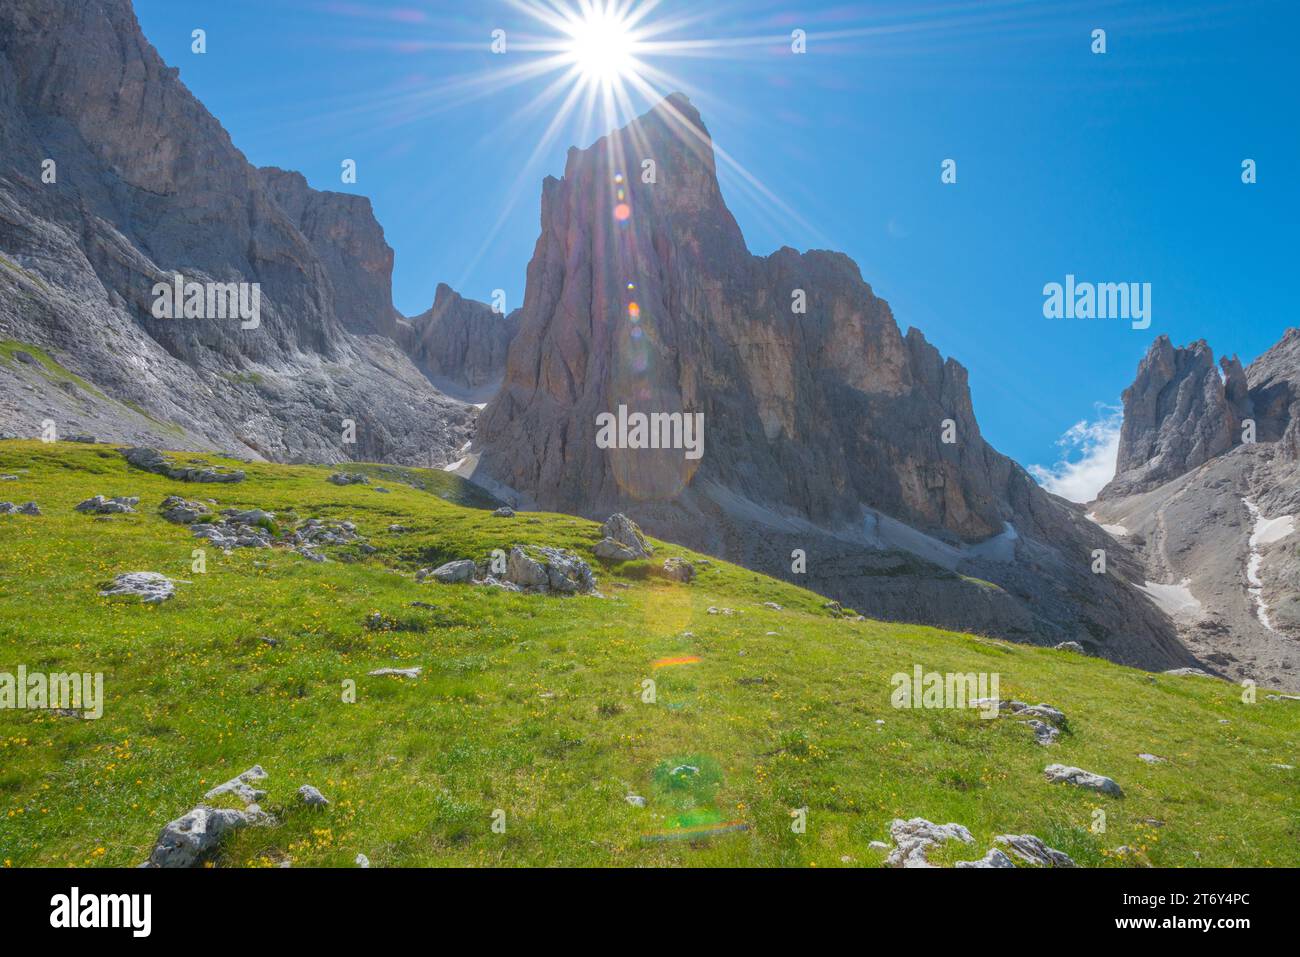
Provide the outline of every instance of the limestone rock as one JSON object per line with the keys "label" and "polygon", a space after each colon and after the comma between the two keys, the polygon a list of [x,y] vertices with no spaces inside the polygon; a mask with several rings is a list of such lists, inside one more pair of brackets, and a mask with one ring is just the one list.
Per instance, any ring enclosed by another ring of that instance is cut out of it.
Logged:
{"label": "limestone rock", "polygon": [[179,496],[167,496],[160,505],[160,514],[167,521],[179,524],[193,524],[201,517],[210,513],[208,506],[199,502],[188,501]]}
{"label": "limestone rock", "polygon": [[[1207,342],[1200,340],[1183,349],[1174,347],[1167,336],[1158,336],[1140,365],[1134,383],[1123,393],[1124,415],[1121,431],[1116,477],[1101,493],[1102,498],[1149,489],[1191,470],[1231,448],[1239,439],[1242,398],[1234,394],[1235,404],[1229,401],[1225,385]],[[1234,376],[1228,380],[1234,389],[1245,390],[1239,362],[1232,370]]]}
{"label": "limestone rock", "polygon": [[231,470],[220,466],[200,465],[195,466],[175,465],[156,449],[145,447],[123,449],[122,454],[131,465],[137,468],[180,481],[204,483],[235,483],[245,480],[245,472],[238,470]]}
{"label": "limestone rock", "polygon": [[[541,229],[529,267],[519,331],[509,349],[502,387],[480,415],[473,476],[523,493],[542,508],[591,516],[633,512],[648,533],[781,577],[790,577],[793,548],[819,555],[798,583],[883,617],[1045,644],[1095,635],[1096,651],[1115,660],[1154,668],[1192,664],[1170,621],[1128,582],[1136,560],[1113,554],[1119,574],[1098,576],[1073,557],[1106,545],[1109,536],[984,442],[974,415],[966,370],[912,329],[905,333],[847,255],[820,250],[753,256],[723,200],[707,127],[689,99],[678,93],[586,150],[570,150],[563,177],[543,183]],[[654,157],[661,186],[628,176],[621,202],[608,187],[625,156]],[[617,443],[597,443],[598,418],[607,414],[628,425]],[[699,415],[704,423],[703,448],[692,458],[682,417]],[[633,417],[646,416],[654,441],[641,441]],[[801,295],[808,311],[791,322],[792,302]],[[613,214],[618,201],[633,213],[620,222]],[[941,440],[948,421],[959,441]]]}
{"label": "limestone rock", "polygon": [[518,330],[520,313],[516,310],[508,316],[499,315],[487,304],[463,298],[444,283],[438,283],[432,309],[408,320],[399,320],[399,332],[395,337],[415,364],[443,388],[476,401],[499,384],[505,369],[507,351]]}
{"label": "limestone rock", "polygon": [[212,800],[224,794],[233,794],[247,805],[258,804],[266,795],[266,791],[253,787],[253,782],[266,779],[268,775],[260,765],[256,765],[237,776],[209,790],[204,796],[204,800]]}
{"label": "limestone rock", "polygon": [[995,843],[1006,846],[1011,853],[1029,863],[1042,867],[1076,867],[1075,862],[1065,853],[1046,846],[1042,840],[1033,835],[1000,835],[995,838]]}
{"label": "limestone rock", "polygon": [[297,793],[300,801],[309,807],[318,808],[323,808],[330,804],[329,800],[315,787],[309,784],[304,784],[298,789]]}
{"label": "limestone rock", "polygon": [[918,817],[908,820],[896,819],[891,822],[890,834],[895,846],[886,857],[886,862],[890,867],[913,868],[933,867],[926,858],[929,848],[950,840],[957,840],[967,844],[973,843],[973,838],[966,827],[953,823],[939,825]]}
{"label": "limestone rock", "polygon": [[157,839],[149,858],[143,866],[154,868],[185,868],[197,866],[217,848],[228,833],[246,826],[264,823],[269,819],[264,813],[257,809],[237,810],[200,805],[165,826]]}
{"label": "limestone rock", "polygon": [[1014,868],[1015,864],[1005,853],[998,849],[989,849],[984,858],[974,861],[957,861],[953,867],[962,869],[975,868],[981,869],[996,868]]}
{"label": "limestone rock", "polygon": [[654,548],[646,540],[639,526],[623,513],[614,513],[601,525],[601,533],[605,540],[611,540],[629,551],[634,559],[647,558],[654,553]]}
{"label": "limestone rock", "polygon": [[471,560],[464,559],[448,562],[430,572],[431,577],[444,584],[465,583],[473,581],[476,570],[475,562]]}
{"label": "limestone rock", "polygon": [[132,572],[117,575],[108,588],[99,592],[100,597],[139,597],[143,604],[159,604],[173,597],[175,591],[174,582],[165,576],[155,572]]}
{"label": "limestone rock", "polygon": [[73,507],[75,511],[94,514],[110,514],[133,513],[139,501],[138,497],[117,497],[109,499],[102,495],[96,495],[92,498],[85,500]]}
{"label": "limestone rock", "polygon": [[685,559],[675,556],[666,559],[663,565],[663,571],[666,577],[672,580],[684,583],[689,583],[694,580],[696,573],[695,566]]}
{"label": "limestone rock", "polygon": [[1049,781],[1056,783],[1066,783],[1117,798],[1123,797],[1123,792],[1119,785],[1111,778],[1075,767],[1053,764],[1044,769],[1044,774]]}

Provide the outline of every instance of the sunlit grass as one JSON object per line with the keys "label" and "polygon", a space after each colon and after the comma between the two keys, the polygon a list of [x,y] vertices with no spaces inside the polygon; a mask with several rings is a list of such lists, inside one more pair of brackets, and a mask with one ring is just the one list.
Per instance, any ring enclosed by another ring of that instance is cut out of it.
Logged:
{"label": "sunlit grass", "polygon": [[[1294,702],[1241,703],[1240,688],[1213,680],[1157,676],[1084,657],[918,627],[833,619],[814,594],[715,560],[688,586],[650,574],[668,555],[699,556],[660,542],[654,560],[612,569],[594,561],[597,525],[560,514],[491,515],[491,499],[455,477],[429,470],[364,468],[392,493],[327,484],[328,467],[241,464],[249,479],[237,485],[188,485],[129,469],[117,453],[102,446],[1,442],[0,497],[40,503],[44,517],[0,516],[0,670],[103,671],[107,691],[103,720],[83,721],[35,711],[0,711],[0,865],[134,865],[145,858],[161,825],[196,804],[208,788],[259,762],[268,770],[266,807],[281,823],[238,833],[216,861],[224,866],[350,866],[359,851],[377,865],[877,865],[891,818],[920,816],[970,827],[976,846],[945,849],[935,860],[980,857],[997,833],[1034,833],[1087,865],[1121,865],[1112,850],[1129,844],[1156,865],[1300,865],[1298,785],[1296,744],[1300,710]],[[191,533],[157,517],[157,504],[170,493],[297,516],[355,520],[379,553],[327,549],[333,561],[317,565],[285,550],[208,551],[206,575],[191,572]],[[416,584],[414,570],[518,542],[572,547],[593,562],[603,597],[523,596],[481,587]],[[889,677],[918,663],[935,671],[997,671],[1003,696],[1052,703],[1067,712],[1072,733],[1044,749],[1020,723],[982,720],[974,712],[893,710]],[[131,569],[157,571],[188,582],[161,608],[113,604],[95,594],[100,583]],[[655,769],[692,760],[717,766],[716,791],[676,801],[655,785]],[[1041,768],[1056,761],[1114,776],[1127,794],[1117,801],[1043,781]],[[749,828],[698,841],[649,841],[644,837],[715,813]],[[71,508],[93,494],[141,496],[140,514],[97,520]],[[293,795],[304,782],[318,786],[334,804],[321,814],[299,809]],[[422,666],[417,680],[365,677],[374,667]],[[807,806],[807,834],[792,833],[790,810]],[[1090,831],[1097,807],[1106,811],[1106,833]],[[342,703],[344,681],[356,681],[357,703]],[[506,811],[505,834],[491,830],[496,809]],[[656,704],[642,702],[645,680],[655,681]],[[385,630],[365,627],[374,610],[384,615]],[[1144,765],[1137,753],[1154,752],[1168,763]],[[629,792],[647,798],[645,809],[627,804]],[[655,661],[699,658],[655,669]]]}

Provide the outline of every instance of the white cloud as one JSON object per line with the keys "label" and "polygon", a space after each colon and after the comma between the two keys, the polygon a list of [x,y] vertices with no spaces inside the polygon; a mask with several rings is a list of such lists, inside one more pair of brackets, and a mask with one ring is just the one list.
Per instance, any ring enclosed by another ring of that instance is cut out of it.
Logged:
{"label": "white cloud", "polygon": [[1049,467],[1030,465],[1028,471],[1047,490],[1075,502],[1089,502],[1096,498],[1098,492],[1115,476],[1123,409],[1097,403],[1098,418],[1092,421],[1082,420],[1070,427],[1056,443],[1063,451],[1057,463]]}

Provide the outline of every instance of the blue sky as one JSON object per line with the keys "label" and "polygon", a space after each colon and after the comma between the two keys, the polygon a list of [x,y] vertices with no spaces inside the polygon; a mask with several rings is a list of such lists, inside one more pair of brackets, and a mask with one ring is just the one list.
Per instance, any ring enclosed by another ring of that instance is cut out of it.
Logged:
{"label": "blue sky", "polygon": [[[1115,404],[1152,339],[1163,332],[1180,344],[1199,338],[1248,362],[1300,321],[1291,297],[1298,216],[1295,37],[1300,18],[1290,2],[902,2],[661,0],[642,23],[674,25],[660,39],[692,42],[691,55],[647,56],[700,110],[718,146],[771,195],[755,190],[735,168],[720,163],[723,192],[756,255],[784,246],[839,249],[852,257],[903,328],[912,325],[969,368],[977,418],[991,443],[1026,465],[1058,461],[1061,437],[1074,423],[1099,420],[1098,403]],[[525,269],[538,233],[541,179],[562,173],[566,148],[587,145],[605,131],[603,118],[574,110],[539,151],[559,101],[532,103],[559,72],[503,86],[503,72],[544,56],[522,48],[555,33],[505,0],[226,0],[222,3],[134,0],[145,33],[254,163],[300,170],[314,187],[367,194],[396,254],[394,301],[406,315],[427,309],[440,280],[479,300],[503,287],[511,309],[522,301]],[[1068,274],[1096,282],[1150,282],[1153,324],[1143,332],[1119,320],[1045,320],[1043,286]],[[356,185],[340,183],[340,162],[349,157],[359,164]],[[807,54],[792,55],[788,38],[795,27],[807,32]],[[207,54],[190,52],[194,28],[207,30]],[[940,183],[941,162],[957,161],[957,184]],[[493,29],[506,30],[507,54],[489,51]],[[1240,182],[1245,157],[1258,163],[1258,183]],[[1091,53],[1091,31],[1106,29],[1107,53]],[[1106,424],[1083,432],[1104,449]],[[636,112],[650,104],[633,92]]]}

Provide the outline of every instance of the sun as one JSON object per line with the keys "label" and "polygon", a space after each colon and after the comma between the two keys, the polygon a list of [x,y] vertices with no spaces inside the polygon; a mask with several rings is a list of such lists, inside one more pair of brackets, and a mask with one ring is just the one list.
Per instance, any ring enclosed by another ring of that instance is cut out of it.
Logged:
{"label": "sun", "polygon": [[604,86],[618,84],[635,72],[638,41],[631,22],[610,3],[604,6],[598,1],[583,5],[583,9],[565,24],[566,41],[565,53],[580,77],[589,83]]}

